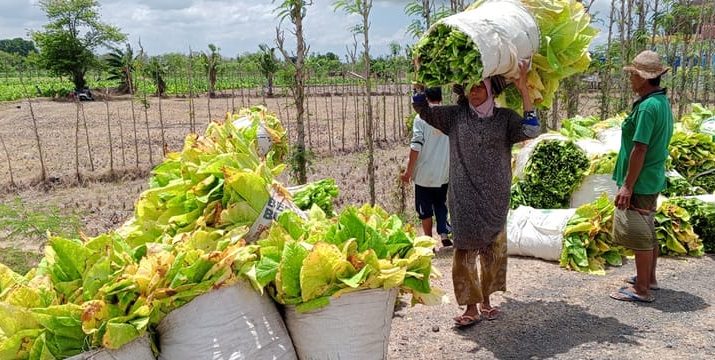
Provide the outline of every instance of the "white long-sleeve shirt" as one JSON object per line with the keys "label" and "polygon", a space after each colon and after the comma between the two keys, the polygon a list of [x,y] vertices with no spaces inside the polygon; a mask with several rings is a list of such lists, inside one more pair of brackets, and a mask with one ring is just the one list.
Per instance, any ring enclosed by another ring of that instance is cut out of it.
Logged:
{"label": "white long-sleeve shirt", "polygon": [[418,116],[416,116],[413,123],[413,134],[410,146],[411,149],[419,152],[415,167],[413,178],[415,184],[424,187],[439,187],[449,182],[449,138],[440,131],[428,124]]}

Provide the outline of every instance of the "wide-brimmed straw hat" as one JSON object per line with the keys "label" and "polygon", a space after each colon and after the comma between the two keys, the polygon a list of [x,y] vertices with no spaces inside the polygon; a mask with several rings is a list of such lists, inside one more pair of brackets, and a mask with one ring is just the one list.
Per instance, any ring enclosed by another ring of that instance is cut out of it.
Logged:
{"label": "wide-brimmed straw hat", "polygon": [[655,52],[650,50],[645,50],[638,54],[630,65],[624,67],[623,70],[629,72],[635,72],[644,79],[653,79],[661,76],[670,70],[669,68],[661,63],[659,55]]}

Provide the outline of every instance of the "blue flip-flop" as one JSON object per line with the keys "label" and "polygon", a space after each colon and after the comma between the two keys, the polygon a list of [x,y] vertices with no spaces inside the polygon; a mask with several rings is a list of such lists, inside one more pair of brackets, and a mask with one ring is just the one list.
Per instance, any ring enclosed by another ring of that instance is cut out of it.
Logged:
{"label": "blue flip-flop", "polygon": [[639,302],[650,303],[655,300],[653,296],[643,296],[639,295],[633,291],[631,291],[628,287],[624,287],[615,292],[610,294],[610,297],[616,300],[630,302]]}
{"label": "blue flip-flop", "polygon": [[[637,276],[634,275],[623,280],[627,283],[630,284],[635,285],[637,277]],[[650,285],[650,290],[660,290],[660,287],[656,285]]]}

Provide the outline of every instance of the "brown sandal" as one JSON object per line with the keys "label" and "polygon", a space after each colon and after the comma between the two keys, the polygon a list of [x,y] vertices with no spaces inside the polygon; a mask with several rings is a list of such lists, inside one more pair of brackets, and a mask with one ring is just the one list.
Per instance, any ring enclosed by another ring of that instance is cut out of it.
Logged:
{"label": "brown sandal", "polygon": [[482,310],[481,305],[479,310],[482,315],[488,320],[491,321],[495,320],[499,317],[500,311],[501,310],[497,307],[493,307],[488,309],[483,309]]}
{"label": "brown sandal", "polygon": [[479,322],[481,319],[479,315],[474,316],[468,315],[462,315],[457,317],[456,316],[453,320],[455,321],[455,327],[460,328],[465,328],[473,325]]}

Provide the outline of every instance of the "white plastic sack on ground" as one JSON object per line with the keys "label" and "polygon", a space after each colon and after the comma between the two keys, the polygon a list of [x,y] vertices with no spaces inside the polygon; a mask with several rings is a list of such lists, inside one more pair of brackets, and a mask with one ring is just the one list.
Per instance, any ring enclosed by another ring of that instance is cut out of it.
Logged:
{"label": "white plastic sack on ground", "polygon": [[364,290],[346,294],[336,299],[330,299],[330,305],[318,310],[302,314],[297,312],[293,306],[287,306],[285,310],[285,320],[299,358],[303,360],[321,359],[360,360],[386,359],[397,290],[372,289],[374,290]]}
{"label": "white plastic sack on ground", "polygon": [[695,198],[708,203],[715,203],[715,195],[713,194],[707,194],[707,195],[687,196],[684,197],[687,198]]}
{"label": "white plastic sack on ground", "polygon": [[[273,144],[273,142],[268,133],[265,127],[265,124],[261,122],[257,130],[256,135],[259,154],[262,157],[266,155],[270,150]],[[233,121],[233,125],[238,129],[245,128],[252,126],[253,124],[252,120],[248,117],[243,117]]]}
{"label": "white plastic sack on ground", "polygon": [[706,134],[711,135],[715,138],[715,117],[711,117],[711,118],[704,120],[701,124],[700,129],[699,127],[699,132]]}
{"label": "white plastic sack on ground", "polygon": [[607,153],[611,151],[610,148],[598,140],[594,139],[581,139],[576,141],[575,140],[576,145],[584,151],[589,159],[599,155]]}
{"label": "white plastic sack on ground", "polygon": [[550,140],[568,141],[569,139],[562,135],[555,133],[547,133],[541,135],[534,139],[527,141],[519,152],[516,156],[516,160],[514,164],[514,168],[513,175],[518,178],[521,178],[524,171],[533,152],[538,144],[543,141]]}
{"label": "white plastic sack on ground", "polygon": [[558,261],[561,255],[563,239],[563,232],[569,219],[574,215],[576,209],[537,209],[521,206],[510,212],[507,222],[507,234],[508,254],[533,257],[551,261]]}
{"label": "white plastic sack on ground", "polygon": [[606,148],[611,151],[617,152],[620,150],[621,142],[621,131],[620,127],[611,127],[600,132],[596,134],[597,139],[602,143],[603,143]]}
{"label": "white plastic sack on ground", "polygon": [[457,29],[469,36],[476,46],[480,54],[483,65],[483,77],[488,77],[494,75],[504,75],[508,78],[518,77],[518,64],[520,59],[528,59],[539,50],[540,35],[536,20],[520,2],[512,0],[487,0],[484,4],[473,10],[461,12],[441,20],[444,24]]}
{"label": "white plastic sack on ground", "polygon": [[85,352],[81,354],[68,358],[68,360],[154,360],[156,359],[153,353],[150,342],[147,336],[143,336],[125,345],[119,349],[114,350],[104,349],[99,349]]}
{"label": "white plastic sack on ground", "polygon": [[160,354],[158,359],[173,360],[185,360],[208,359],[216,360],[255,359],[297,359],[293,346],[284,323],[274,303],[267,294],[261,295],[244,282],[233,286],[216,290],[198,297],[189,303],[167,315],[158,326]]}
{"label": "white plastic sack on ground", "polygon": [[593,202],[597,199],[604,193],[606,193],[609,199],[614,199],[617,193],[618,189],[616,182],[612,179],[612,175],[608,174],[591,174],[593,175],[586,176],[577,190],[571,195],[570,204],[570,208],[576,208],[584,204]]}

